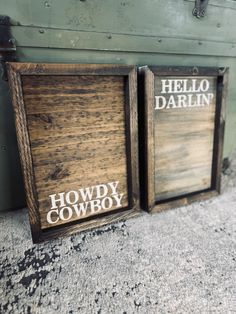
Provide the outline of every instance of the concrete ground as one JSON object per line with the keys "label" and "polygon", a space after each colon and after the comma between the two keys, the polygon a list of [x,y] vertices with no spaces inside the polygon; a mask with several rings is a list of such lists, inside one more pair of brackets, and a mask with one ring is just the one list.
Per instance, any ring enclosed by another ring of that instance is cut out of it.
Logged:
{"label": "concrete ground", "polygon": [[0,213],[0,313],[57,313],[61,314],[82,313],[88,314],[121,313],[236,313],[236,157],[223,177],[223,195],[207,201],[153,215],[144,214],[139,218],[119,223],[88,232],[34,246],[31,241],[30,229],[26,210]]}

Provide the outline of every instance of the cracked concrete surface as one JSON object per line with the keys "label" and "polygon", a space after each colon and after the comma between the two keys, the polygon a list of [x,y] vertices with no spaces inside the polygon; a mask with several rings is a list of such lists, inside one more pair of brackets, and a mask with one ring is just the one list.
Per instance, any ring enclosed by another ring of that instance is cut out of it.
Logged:
{"label": "cracked concrete surface", "polygon": [[231,166],[223,177],[223,192],[220,196],[203,202],[153,215],[143,214],[138,218],[108,226],[95,230],[37,245],[32,245],[27,210],[0,212],[0,313],[38,313],[42,314],[65,313],[101,313],[202,313],[236,313],[236,158],[234,158]]}

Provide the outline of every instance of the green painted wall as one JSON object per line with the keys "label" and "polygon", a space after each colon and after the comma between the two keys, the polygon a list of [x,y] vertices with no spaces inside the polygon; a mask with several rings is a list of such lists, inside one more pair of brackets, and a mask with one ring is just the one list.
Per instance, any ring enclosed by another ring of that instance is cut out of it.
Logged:
{"label": "green painted wall", "polygon": [[[224,152],[224,156],[230,157],[236,145],[236,90],[234,86],[236,82],[236,34],[234,30],[236,26],[236,0],[210,0],[206,17],[200,20],[192,16],[192,12],[195,1],[191,0],[91,0],[0,0],[0,10],[1,14],[10,16],[13,24],[11,28],[12,35],[16,40],[17,54],[20,61],[48,62],[107,63],[118,63],[144,65],[149,64],[163,65],[226,66],[230,67],[230,79],[228,99],[228,111]],[[22,205],[24,198],[17,151],[12,111],[7,84],[0,80],[0,206],[0,210]]]}

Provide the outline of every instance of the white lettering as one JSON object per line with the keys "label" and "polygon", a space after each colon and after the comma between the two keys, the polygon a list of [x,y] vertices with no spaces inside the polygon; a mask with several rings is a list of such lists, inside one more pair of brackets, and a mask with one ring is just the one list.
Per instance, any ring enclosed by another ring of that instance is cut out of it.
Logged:
{"label": "white lettering", "polygon": [[91,201],[94,189],[94,186],[90,187],[88,187],[84,189],[79,189],[79,191],[81,195],[84,202],[87,201],[87,197],[89,201],[90,199]]}
{"label": "white lettering", "polygon": [[199,88],[197,88],[196,83],[196,79],[192,79],[192,90],[190,87],[190,91],[194,93],[197,93],[201,91],[200,85]]}
{"label": "white lettering", "polygon": [[[51,209],[56,209],[54,208],[65,206],[65,202],[64,197],[65,193],[63,192],[64,193],[59,193],[58,196],[59,194],[59,199],[57,199],[55,198],[57,194],[50,195],[48,196],[50,197],[52,206]],[[59,202],[61,204],[58,206],[55,204],[57,203]]]}
{"label": "white lettering", "polygon": [[[70,219],[71,219],[71,218],[73,214],[72,209],[69,207],[63,207],[60,211],[59,216],[61,220],[66,221]],[[65,215],[64,211],[67,212],[67,217],[66,219]]]}
{"label": "white lettering", "polygon": [[[105,184],[101,184],[94,186],[79,189],[78,191],[73,190],[66,193],[61,193],[50,195],[51,203],[51,210],[47,214],[47,222],[50,224],[57,224],[61,220],[66,222],[70,220],[74,215],[78,217],[85,217],[88,212],[92,214],[96,214],[103,210],[110,210],[114,205],[114,208],[122,207],[122,199],[125,194],[118,194],[118,189],[119,181],[116,181]],[[79,199],[83,200],[79,203]]]}
{"label": "white lettering", "polygon": [[91,209],[91,213],[96,213],[102,210],[101,203],[102,202],[98,199],[90,201]]}
{"label": "white lettering", "polygon": [[74,205],[73,206],[74,209],[78,217],[82,216],[80,215],[85,216],[86,214],[89,202],[84,202],[86,203],[79,203],[79,207],[78,208],[78,204]]}
{"label": "white lettering", "polygon": [[54,210],[52,210],[47,213],[47,222],[50,224],[54,224],[58,222],[59,218],[60,217],[57,218],[55,218],[57,219],[53,221],[52,218],[52,214],[55,213],[58,215],[58,209]]}
{"label": "white lettering", "polygon": [[124,195],[125,194],[119,194],[121,195],[116,194],[118,195],[113,195],[113,197],[116,202],[116,207],[121,207],[122,205],[121,206],[121,201]]}
{"label": "white lettering", "polygon": [[185,95],[177,95],[178,103],[178,108],[185,107],[187,106],[187,96]]}
{"label": "white lettering", "polygon": [[[69,204],[73,204],[77,203],[79,199],[79,195],[78,192],[74,191],[71,191],[67,193],[66,196],[66,202]],[[71,193],[73,196],[73,200],[71,200]]]}
{"label": "white lettering", "polygon": [[161,94],[180,94],[176,96],[172,95],[168,97],[161,95],[155,96],[155,110],[166,109],[179,108],[194,107],[198,107],[202,106],[207,105],[209,106],[214,96],[212,93],[206,94],[208,95],[202,94],[209,90],[210,84],[207,79],[198,80],[194,78],[195,79],[165,79],[161,80]]}
{"label": "white lettering", "polygon": [[[172,93],[172,84],[173,80],[161,80],[162,86],[161,94],[162,92],[162,94],[165,93]],[[166,83],[167,82],[169,83]],[[167,90],[169,91],[166,91]]]}
{"label": "white lettering", "polygon": [[156,110],[160,109],[164,109],[166,105],[166,98],[163,96],[155,96],[155,100],[156,100],[155,104],[155,108]]}
{"label": "white lettering", "polygon": [[203,100],[206,104],[207,105],[209,106],[214,97],[215,96],[211,93],[210,93],[206,95],[205,94],[201,95],[203,96]]}
{"label": "white lettering", "polygon": [[108,183],[108,187],[109,185],[112,191],[112,194],[111,195],[117,194],[117,189],[119,182],[120,181],[115,181],[117,182],[112,182]]}
{"label": "white lettering", "polygon": [[171,95],[169,99],[168,103],[166,107],[168,110],[172,105],[172,108],[176,108],[177,107],[175,103],[175,99],[173,95]]}
{"label": "white lettering", "polygon": [[[113,204],[113,201],[111,197],[107,197],[103,199],[102,198],[101,205],[102,209],[103,209],[107,210],[111,208]],[[108,203],[108,205],[105,204]]]}
{"label": "white lettering", "polygon": [[103,184],[104,185],[97,185],[96,188],[97,194],[97,198],[102,198],[106,196],[108,192],[108,190],[107,186]]}
{"label": "white lettering", "polygon": [[173,93],[179,93],[183,91],[183,80],[174,80],[174,88]]}
{"label": "white lettering", "polygon": [[209,87],[209,81],[205,79],[201,81],[200,86],[200,90],[201,92],[205,92],[208,91]]}

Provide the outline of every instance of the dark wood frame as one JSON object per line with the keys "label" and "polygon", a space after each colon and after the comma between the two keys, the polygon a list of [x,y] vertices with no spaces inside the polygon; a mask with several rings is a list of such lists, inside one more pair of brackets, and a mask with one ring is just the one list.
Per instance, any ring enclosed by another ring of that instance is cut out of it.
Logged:
{"label": "dark wood frame", "polygon": [[[138,151],[137,113],[137,72],[135,66],[119,65],[99,64],[80,65],[82,64],[48,64],[26,63],[7,63],[9,81],[12,93],[12,98],[15,114],[15,119],[18,143],[25,185],[27,203],[29,210],[29,214],[32,236],[34,244],[57,236],[69,235],[77,231],[81,231],[126,219],[138,215],[140,210],[139,199]],[[24,75],[99,75],[114,75],[126,77],[125,84],[125,89],[126,99],[125,103],[126,131],[126,143],[128,194],[128,200],[129,206],[115,211],[104,213],[100,215],[89,217],[87,219],[75,221],[64,225],[55,227],[44,231],[41,228],[38,206],[38,201],[35,183],[34,169],[32,157],[28,130],[27,127],[27,119],[25,110],[21,76]]]}
{"label": "dark wood frame", "polygon": [[[197,67],[190,67],[147,66],[139,68],[140,78],[139,84],[144,86],[144,93],[141,97],[141,106],[140,112],[144,117],[144,133],[142,137],[144,140],[144,146],[140,156],[140,162],[144,161],[145,169],[141,178],[141,184],[144,180],[144,192],[142,196],[142,206],[147,210],[151,212],[156,212],[175,207],[187,205],[194,201],[207,199],[220,193],[222,157],[223,153],[223,145],[225,124],[226,106],[226,100],[228,80],[228,76],[229,68]],[[217,78],[217,91],[214,139],[211,188],[206,190],[200,191],[158,202],[155,200],[154,187],[154,136],[153,129],[154,87],[154,76],[213,76]]]}

